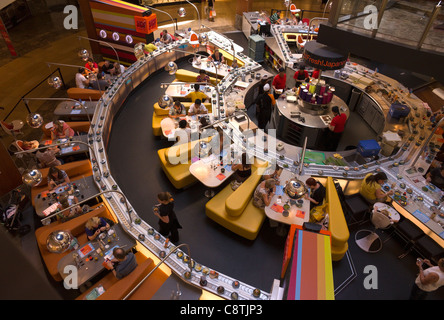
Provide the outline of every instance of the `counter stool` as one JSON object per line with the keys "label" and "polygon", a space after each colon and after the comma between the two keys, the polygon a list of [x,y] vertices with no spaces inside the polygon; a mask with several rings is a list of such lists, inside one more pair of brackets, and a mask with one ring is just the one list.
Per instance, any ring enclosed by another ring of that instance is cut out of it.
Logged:
{"label": "counter stool", "polygon": [[[366,214],[370,212],[371,207],[367,202],[361,195],[360,193],[357,193],[352,195],[346,196],[345,197],[346,210],[347,214],[354,222],[350,223],[348,223],[348,225],[352,225],[357,223],[361,223],[365,221],[365,218]],[[359,220],[355,218],[357,215],[362,217]]]}
{"label": "counter stool", "polygon": [[421,237],[416,241],[414,249],[422,256],[426,259],[428,259],[438,264],[438,260],[443,257],[444,257],[444,249],[428,236],[426,235],[425,235]]}
{"label": "counter stool", "polygon": [[[382,249],[383,242],[380,237],[376,232],[377,229],[389,229],[393,223],[388,216],[378,211],[373,210],[371,214],[371,221],[374,226],[374,231],[364,229],[357,231],[355,235],[355,241],[358,246],[363,250],[369,253],[376,253]],[[359,237],[362,233],[369,233],[365,236],[360,238]]]}
{"label": "counter stool", "polygon": [[399,260],[403,258],[409,253],[413,250],[413,247],[418,239],[424,235],[424,233],[421,229],[408,219],[405,218],[395,225],[395,232],[400,238],[406,242],[404,248],[406,251],[402,254],[398,256]]}

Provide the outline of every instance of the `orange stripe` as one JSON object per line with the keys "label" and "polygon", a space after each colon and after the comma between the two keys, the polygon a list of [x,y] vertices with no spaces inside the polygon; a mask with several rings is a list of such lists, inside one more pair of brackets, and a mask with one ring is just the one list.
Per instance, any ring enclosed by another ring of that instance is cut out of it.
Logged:
{"label": "orange stripe", "polygon": [[140,10],[134,9],[134,10],[122,8],[123,7],[114,6],[106,4],[90,1],[90,5],[91,9],[97,9],[112,12],[124,14],[141,16],[141,14]]}
{"label": "orange stripe", "polygon": [[317,238],[317,234],[312,232],[304,232],[302,248],[302,258],[301,271],[302,275],[301,280],[301,293],[300,300],[317,300]]}
{"label": "orange stripe", "polygon": [[325,300],[326,298],[326,288],[325,283],[326,279],[325,272],[326,274],[325,261],[325,244],[324,237],[326,236],[320,235],[319,235],[317,239],[317,290],[318,300]]}

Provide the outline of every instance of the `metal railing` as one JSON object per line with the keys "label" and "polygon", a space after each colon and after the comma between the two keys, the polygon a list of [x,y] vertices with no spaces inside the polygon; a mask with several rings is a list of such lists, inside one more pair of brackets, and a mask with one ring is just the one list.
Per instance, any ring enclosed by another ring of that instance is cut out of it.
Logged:
{"label": "metal railing", "polygon": [[147,279],[162,265],[169,256],[175,252],[181,247],[185,246],[187,248],[189,260],[188,265],[190,269],[190,275],[191,277],[192,269],[192,261],[190,253],[190,249],[188,245],[189,244],[181,244],[177,246],[166,255],[149,273],[121,300],[127,300],[144,282]]}

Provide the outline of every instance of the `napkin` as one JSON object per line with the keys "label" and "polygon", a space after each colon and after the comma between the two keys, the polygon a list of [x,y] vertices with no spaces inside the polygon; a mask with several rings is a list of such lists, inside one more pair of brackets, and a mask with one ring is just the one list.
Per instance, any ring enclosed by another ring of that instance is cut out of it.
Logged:
{"label": "napkin", "polygon": [[46,140],[44,143],[45,147],[47,145],[51,145],[52,144],[52,140]]}
{"label": "napkin", "polygon": [[164,134],[165,132],[165,135],[169,135],[171,132],[171,130],[165,130]]}
{"label": "napkin", "polygon": [[221,173],[217,175],[216,178],[217,178],[222,181],[222,180],[226,178],[227,177],[223,174]]}

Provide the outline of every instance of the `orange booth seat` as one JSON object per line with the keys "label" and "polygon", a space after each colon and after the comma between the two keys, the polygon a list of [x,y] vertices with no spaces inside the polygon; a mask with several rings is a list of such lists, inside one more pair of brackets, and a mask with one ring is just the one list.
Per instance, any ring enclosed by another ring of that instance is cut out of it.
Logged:
{"label": "orange booth seat", "polygon": [[38,228],[35,232],[38,247],[43,260],[50,275],[57,281],[62,281],[63,279],[59,273],[57,267],[59,261],[66,255],[72,253],[69,251],[62,253],[52,253],[47,249],[46,242],[48,237],[52,232],[60,230],[68,231],[75,237],[76,237],[80,247],[84,245],[88,242],[87,236],[85,232],[85,223],[92,217],[100,217],[107,218],[115,222],[115,221],[112,215],[105,206],[98,204],[100,205],[92,206],[93,210],[76,218],[63,223],[57,222]]}
{"label": "orange booth seat", "polygon": [[[88,159],[83,160],[67,163],[56,167],[65,171],[71,181],[75,180],[84,176],[89,176],[93,174],[91,163]],[[42,174],[42,180],[39,185],[32,187],[31,192],[31,196],[32,204],[34,207],[35,203],[34,200],[37,195],[43,191],[48,190],[47,178],[48,176],[49,168],[44,168],[40,170]]]}
{"label": "orange booth seat", "polygon": [[67,91],[68,97],[72,99],[79,100],[79,99],[86,100],[91,100],[95,101],[99,100],[102,96],[104,90],[102,91],[91,89],[73,88],[69,88]]}
{"label": "orange booth seat", "polygon": [[[95,300],[121,300],[127,296],[140,282],[155,267],[153,260],[144,256],[144,255],[137,251],[135,255],[138,266],[128,275],[122,279],[118,280],[111,271],[105,276],[78,297],[75,300],[84,300],[93,289],[100,285],[104,288],[105,292]],[[156,269],[151,276],[146,279],[129,298],[129,300],[149,300],[163,284],[168,277],[169,276],[159,269]]]}
{"label": "orange booth seat", "polygon": [[[88,133],[90,128],[90,123],[87,121],[74,121],[70,122],[66,122],[74,131],[75,133],[79,132],[80,133]],[[48,124],[48,123],[41,127],[44,134],[44,138],[46,138],[50,139],[51,137],[51,132],[49,128],[47,128]]]}

